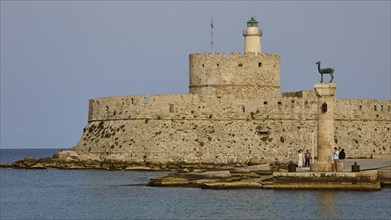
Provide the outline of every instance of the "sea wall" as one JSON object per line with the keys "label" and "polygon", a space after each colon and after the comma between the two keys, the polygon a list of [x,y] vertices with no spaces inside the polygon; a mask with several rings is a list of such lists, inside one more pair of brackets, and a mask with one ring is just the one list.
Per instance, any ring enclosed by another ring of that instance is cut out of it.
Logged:
{"label": "sea wall", "polygon": [[[276,98],[237,98],[233,96],[220,96],[188,94],[177,94],[175,95],[157,95],[114,97],[91,99],[89,103],[89,120],[78,143],[73,149],[82,153],[93,153],[101,155],[118,155],[130,162],[139,163],[164,164],[170,163],[187,164],[237,164],[295,160],[298,149],[312,149],[312,133],[316,138],[317,126],[317,99],[310,95],[303,99],[295,96]],[[336,99],[335,120],[335,145],[344,148],[348,157],[371,157],[371,155],[386,154],[391,152],[391,101],[366,100],[358,99]]]}

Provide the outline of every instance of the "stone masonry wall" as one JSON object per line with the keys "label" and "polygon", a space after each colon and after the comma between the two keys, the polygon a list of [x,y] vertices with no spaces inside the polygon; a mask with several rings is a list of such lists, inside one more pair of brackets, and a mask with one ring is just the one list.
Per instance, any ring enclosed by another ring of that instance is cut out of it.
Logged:
{"label": "stone masonry wall", "polygon": [[[90,152],[102,155],[120,155],[133,163],[154,163],[158,164],[175,163],[187,163],[192,164],[203,163],[222,164],[245,163],[258,160],[271,162],[295,160],[298,149],[302,148],[311,150],[312,132],[316,135],[316,128],[317,100],[309,95],[309,99],[293,97],[269,98],[237,98],[233,96],[189,95],[177,95],[141,96],[112,97],[93,99],[89,101],[89,121],[78,143],[73,149],[82,152]],[[335,140],[336,145],[345,149],[348,157],[369,157],[376,154],[386,154],[391,152],[391,101],[385,101],[353,99],[336,99],[335,120],[336,131]]]}
{"label": "stone masonry wall", "polygon": [[234,95],[240,97],[272,97],[276,98],[280,96],[280,56],[275,54],[259,53],[247,53],[243,56],[239,52],[231,53],[229,58],[225,53],[216,53],[214,58],[211,53],[194,53],[189,55],[190,91],[191,94],[217,95]]}

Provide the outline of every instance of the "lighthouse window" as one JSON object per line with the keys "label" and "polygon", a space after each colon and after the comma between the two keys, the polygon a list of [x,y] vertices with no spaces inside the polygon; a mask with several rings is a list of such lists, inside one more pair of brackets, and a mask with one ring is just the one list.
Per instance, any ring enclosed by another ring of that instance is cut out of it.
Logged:
{"label": "lighthouse window", "polygon": [[238,66],[241,67],[244,65],[241,63],[239,63]]}
{"label": "lighthouse window", "polygon": [[258,67],[262,67],[262,62],[259,62],[258,65]]}

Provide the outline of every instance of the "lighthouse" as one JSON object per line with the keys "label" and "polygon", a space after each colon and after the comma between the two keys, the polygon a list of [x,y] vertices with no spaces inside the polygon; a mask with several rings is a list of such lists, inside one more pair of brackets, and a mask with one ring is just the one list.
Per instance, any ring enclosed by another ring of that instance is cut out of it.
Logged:
{"label": "lighthouse", "polygon": [[258,55],[258,53],[261,53],[261,44],[260,39],[261,41],[262,32],[263,31],[258,28],[258,22],[254,17],[250,17],[252,18],[247,22],[247,29],[243,30],[244,42],[244,52],[245,54],[251,52],[256,54],[254,55]]}

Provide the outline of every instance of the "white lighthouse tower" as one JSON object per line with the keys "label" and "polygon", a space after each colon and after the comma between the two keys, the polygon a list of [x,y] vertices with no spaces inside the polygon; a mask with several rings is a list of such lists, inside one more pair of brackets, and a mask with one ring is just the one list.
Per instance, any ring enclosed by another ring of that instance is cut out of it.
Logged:
{"label": "white lighthouse tower", "polygon": [[255,18],[251,17],[251,18],[247,23],[247,29],[243,30],[244,42],[244,52],[245,54],[251,52],[255,53],[255,55],[258,55],[258,53],[261,53],[261,42],[262,30],[258,30],[258,22]]}

